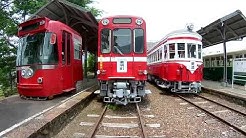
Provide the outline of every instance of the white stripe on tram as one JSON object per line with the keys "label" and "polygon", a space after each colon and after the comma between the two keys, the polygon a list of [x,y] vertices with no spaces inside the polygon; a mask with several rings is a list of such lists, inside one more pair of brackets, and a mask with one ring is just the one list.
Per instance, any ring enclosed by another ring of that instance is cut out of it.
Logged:
{"label": "white stripe on tram", "polygon": [[147,57],[98,57],[98,62],[111,62],[109,61],[114,62],[116,62],[120,60],[125,60],[129,62],[134,62],[132,61],[141,62],[147,62]]}
{"label": "white stripe on tram", "polygon": [[147,57],[134,57],[134,61],[145,62],[147,62]]}

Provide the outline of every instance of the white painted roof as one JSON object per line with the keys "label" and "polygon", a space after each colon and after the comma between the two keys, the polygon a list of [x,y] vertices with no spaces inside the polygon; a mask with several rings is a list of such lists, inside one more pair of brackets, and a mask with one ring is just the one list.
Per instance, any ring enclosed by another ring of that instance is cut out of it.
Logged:
{"label": "white painted roof", "polygon": [[[246,40],[244,39],[241,41],[231,41],[226,43],[226,46],[227,54],[238,53],[246,52]],[[223,43],[222,43],[220,44],[219,44],[205,48],[203,50],[203,57],[211,56],[216,55],[223,55],[224,51],[223,47]]]}

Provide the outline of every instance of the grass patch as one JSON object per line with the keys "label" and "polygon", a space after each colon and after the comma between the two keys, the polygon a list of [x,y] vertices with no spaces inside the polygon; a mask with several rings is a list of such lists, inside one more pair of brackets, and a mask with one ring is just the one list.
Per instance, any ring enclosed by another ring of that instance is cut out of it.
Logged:
{"label": "grass patch", "polygon": [[107,107],[112,110],[114,111],[118,109],[118,105],[114,104],[108,104]]}

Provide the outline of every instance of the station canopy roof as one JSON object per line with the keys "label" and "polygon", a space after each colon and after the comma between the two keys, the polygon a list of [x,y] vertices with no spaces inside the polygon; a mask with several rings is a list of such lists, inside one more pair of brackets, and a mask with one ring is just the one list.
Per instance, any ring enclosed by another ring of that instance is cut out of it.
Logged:
{"label": "station canopy roof", "polygon": [[227,41],[236,40],[240,40],[246,36],[246,19],[245,17],[240,10],[236,10],[236,11],[219,19],[215,21],[203,28],[197,31],[202,37],[203,39],[203,47],[207,47],[218,44],[223,42],[223,34],[220,33],[224,32],[222,30],[224,24],[225,30],[225,40]]}
{"label": "station canopy roof", "polygon": [[94,16],[93,16],[91,12],[77,5],[64,0],[52,0],[41,8],[28,19],[33,19],[39,17],[46,17],[52,20],[60,21],[61,22],[69,26],[78,32],[83,38],[83,49],[85,49],[85,44],[87,44],[88,50],[89,51],[95,53],[97,50],[97,35],[98,23]]}

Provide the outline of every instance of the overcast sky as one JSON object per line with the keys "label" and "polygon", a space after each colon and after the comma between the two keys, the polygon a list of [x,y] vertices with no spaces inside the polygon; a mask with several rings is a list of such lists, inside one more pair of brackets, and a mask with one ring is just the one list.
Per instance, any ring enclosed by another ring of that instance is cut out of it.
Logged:
{"label": "overcast sky", "polygon": [[187,23],[194,23],[194,30],[196,31],[214,21],[218,19],[239,9],[246,17],[246,0],[95,0],[93,6],[104,11],[102,17],[114,15],[134,15],[139,16],[144,18],[147,24],[147,41],[157,41],[164,37],[168,33],[175,30],[183,29]]}

